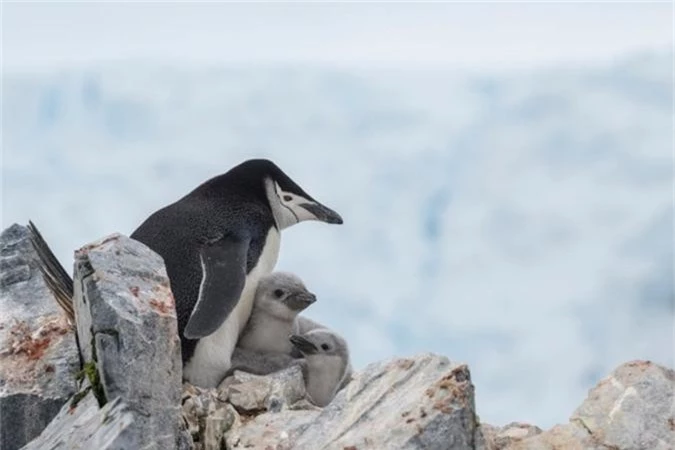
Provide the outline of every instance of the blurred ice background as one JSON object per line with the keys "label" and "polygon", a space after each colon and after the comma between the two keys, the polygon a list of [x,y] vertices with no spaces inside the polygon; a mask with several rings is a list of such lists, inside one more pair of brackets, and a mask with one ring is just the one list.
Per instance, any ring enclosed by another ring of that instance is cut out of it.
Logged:
{"label": "blurred ice background", "polygon": [[148,214],[248,157],[270,157],[312,194],[344,215],[342,228],[309,222],[286,231],[278,268],[297,272],[320,298],[307,314],[336,328],[348,337],[357,369],[377,359],[432,350],[471,364],[480,419],[497,425],[519,419],[546,427],[566,420],[591,387],[618,364],[634,358],[650,359],[673,368],[673,91],[672,4],[200,4],[4,4],[2,22],[2,227],[34,220],[68,268],[77,247],[111,232],[130,233]]}

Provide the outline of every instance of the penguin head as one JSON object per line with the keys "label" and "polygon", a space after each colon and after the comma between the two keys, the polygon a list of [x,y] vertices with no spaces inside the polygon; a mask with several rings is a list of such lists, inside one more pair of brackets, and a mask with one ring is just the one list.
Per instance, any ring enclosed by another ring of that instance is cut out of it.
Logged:
{"label": "penguin head", "polygon": [[343,224],[343,219],[339,214],[316,200],[306,192],[275,164],[268,160],[251,160],[251,164],[257,164],[266,171],[264,175],[266,195],[279,229],[283,229],[300,222],[311,220],[319,221],[331,224]]}
{"label": "penguin head", "polygon": [[310,331],[302,335],[292,334],[289,338],[292,345],[306,358],[316,355],[338,357],[345,361],[349,360],[349,354],[347,342],[342,337],[328,329],[318,328]]}
{"label": "penguin head", "polygon": [[283,229],[303,221],[314,220],[334,224],[342,224],[343,220],[337,212],[320,203],[307,193],[274,163],[266,159],[250,159],[232,168],[226,173],[207,182],[198,189],[208,195],[220,196],[224,191],[234,191],[257,200],[266,202],[269,206],[279,229]]}
{"label": "penguin head", "polygon": [[261,309],[274,316],[286,320],[293,320],[298,314],[316,301],[316,296],[312,292],[308,291],[301,279],[292,273],[282,272],[274,272],[261,278],[256,291],[255,304],[256,308]]}

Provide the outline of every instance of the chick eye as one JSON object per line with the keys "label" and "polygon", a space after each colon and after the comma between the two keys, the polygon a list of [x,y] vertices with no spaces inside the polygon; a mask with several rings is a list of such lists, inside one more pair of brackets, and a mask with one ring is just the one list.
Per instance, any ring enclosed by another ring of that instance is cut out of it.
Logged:
{"label": "chick eye", "polygon": [[278,298],[280,298],[282,297],[284,293],[283,290],[279,289],[277,289],[274,291],[274,295]]}
{"label": "chick eye", "polygon": [[324,343],[324,344],[321,345],[321,347],[324,351],[328,351],[330,349],[329,345]]}
{"label": "chick eye", "polygon": [[284,201],[289,202],[293,199],[292,198],[290,195],[284,195],[283,197]]}

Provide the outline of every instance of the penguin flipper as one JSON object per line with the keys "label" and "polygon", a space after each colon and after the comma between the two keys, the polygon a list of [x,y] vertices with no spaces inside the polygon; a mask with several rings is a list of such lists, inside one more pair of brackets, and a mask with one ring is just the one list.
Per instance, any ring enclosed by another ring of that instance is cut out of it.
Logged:
{"label": "penguin flipper", "polygon": [[249,241],[230,236],[226,236],[219,239],[207,242],[202,248],[199,255],[202,269],[202,277],[197,301],[189,319],[183,334],[187,339],[198,339],[208,336],[217,330],[227,318],[237,303],[245,284],[246,276],[246,260]]}

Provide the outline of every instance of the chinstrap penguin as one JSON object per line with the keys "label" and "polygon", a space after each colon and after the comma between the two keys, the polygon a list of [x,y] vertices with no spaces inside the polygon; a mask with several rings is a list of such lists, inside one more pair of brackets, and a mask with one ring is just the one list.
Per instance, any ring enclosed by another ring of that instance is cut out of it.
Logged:
{"label": "chinstrap penguin", "polygon": [[[202,387],[215,387],[230,366],[230,358],[240,333],[248,320],[259,278],[273,270],[279,254],[280,231],[302,221],[315,220],[340,225],[343,221],[338,213],[316,201],[270,160],[252,159],[242,163],[223,174],[204,182],[182,198],[152,214],[130,235],[160,255],[164,260],[175,300],[184,369],[183,373],[185,380]],[[65,292],[68,288],[54,268],[54,260],[43,252],[40,256],[42,266]],[[58,290],[51,284],[50,288],[56,295]],[[72,283],[70,299],[72,304]]]}
{"label": "chinstrap penguin", "polygon": [[340,389],[346,385],[345,381],[351,374],[351,368],[349,352],[347,343],[340,335],[325,328],[317,328],[303,335],[291,335],[289,341],[303,354],[302,366],[306,389],[310,401],[319,407],[323,407],[329,404]]}
{"label": "chinstrap penguin", "polygon": [[152,214],[131,236],[148,246],[164,258],[175,299],[184,365],[184,378],[193,384],[203,387],[215,387],[230,366],[230,358],[239,336],[250,315],[255,291],[260,277],[271,272],[276,264],[280,245],[280,231],[302,221],[317,220],[333,224],[342,224],[340,215],[314,199],[269,160],[258,159],[244,162],[222,175],[210,179],[176,202]]}

